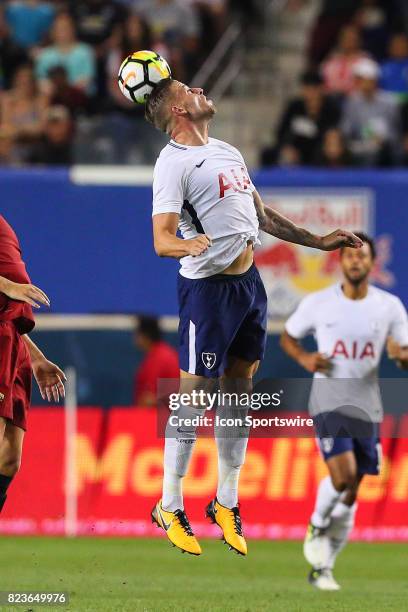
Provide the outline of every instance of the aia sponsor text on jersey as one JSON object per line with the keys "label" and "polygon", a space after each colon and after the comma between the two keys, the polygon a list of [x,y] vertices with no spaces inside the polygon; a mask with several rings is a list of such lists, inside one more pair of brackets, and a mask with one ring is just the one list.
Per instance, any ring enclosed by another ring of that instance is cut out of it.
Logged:
{"label": "aia sponsor text on jersey", "polygon": [[223,198],[226,192],[230,189],[235,192],[239,192],[246,189],[251,185],[251,181],[249,176],[245,168],[242,166],[236,169],[233,168],[226,171],[218,174],[219,186],[219,197]]}
{"label": "aia sponsor text on jersey", "polygon": [[337,340],[335,344],[332,352],[330,358],[338,357],[342,357],[346,359],[361,360],[367,358],[375,358],[375,352],[373,343],[371,341],[365,342],[360,342],[356,341],[348,342],[341,340]]}

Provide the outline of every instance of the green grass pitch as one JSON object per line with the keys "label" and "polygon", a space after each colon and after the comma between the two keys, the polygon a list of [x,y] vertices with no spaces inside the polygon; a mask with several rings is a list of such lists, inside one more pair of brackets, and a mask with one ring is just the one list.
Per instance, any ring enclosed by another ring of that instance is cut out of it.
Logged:
{"label": "green grass pitch", "polygon": [[204,554],[199,558],[181,554],[164,539],[139,539],[81,538],[70,540],[55,538],[1,537],[0,542],[1,560],[1,590],[67,591],[70,595],[70,605],[57,607],[33,605],[1,607],[1,610],[56,610],[112,612],[212,611],[353,612],[383,610],[408,611],[407,546],[402,544],[373,544],[351,543],[339,558],[336,576],[343,588],[339,593],[320,593],[306,583],[307,566],[302,557],[301,544],[297,542],[249,541],[249,557],[243,558],[231,552],[217,540],[202,540]]}

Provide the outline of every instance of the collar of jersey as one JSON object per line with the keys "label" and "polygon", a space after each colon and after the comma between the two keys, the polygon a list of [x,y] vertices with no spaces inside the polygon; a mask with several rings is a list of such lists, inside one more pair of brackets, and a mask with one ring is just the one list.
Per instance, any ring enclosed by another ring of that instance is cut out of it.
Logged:
{"label": "collar of jersey", "polygon": [[188,145],[180,144],[172,139],[169,141],[169,145],[173,147],[181,150],[194,149],[200,149],[206,147],[210,145],[210,140],[207,144],[203,145]]}
{"label": "collar of jersey", "polygon": [[372,294],[372,287],[370,283],[369,285],[367,294],[365,298],[357,300],[353,300],[349,298],[345,295],[343,290],[342,287],[342,283],[341,281],[337,283],[337,290],[341,298],[344,300],[348,303],[364,303]]}

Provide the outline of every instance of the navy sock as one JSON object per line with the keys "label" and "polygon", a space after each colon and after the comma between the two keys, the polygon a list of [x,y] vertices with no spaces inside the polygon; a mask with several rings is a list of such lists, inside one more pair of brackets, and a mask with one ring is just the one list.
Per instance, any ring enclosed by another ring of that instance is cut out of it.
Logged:
{"label": "navy sock", "polygon": [[0,475],[0,512],[1,512],[7,497],[7,490],[13,478],[13,477],[8,476],[1,474]]}

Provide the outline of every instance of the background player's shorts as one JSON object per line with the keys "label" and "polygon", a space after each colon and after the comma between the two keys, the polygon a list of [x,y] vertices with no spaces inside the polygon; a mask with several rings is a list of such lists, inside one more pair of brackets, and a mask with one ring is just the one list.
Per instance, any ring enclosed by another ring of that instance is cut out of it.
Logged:
{"label": "background player's shorts", "polygon": [[348,451],[353,451],[355,455],[357,463],[357,469],[359,474],[369,474],[376,475],[380,472],[381,456],[381,445],[378,433],[379,433],[378,424],[351,418],[336,412],[326,412],[313,417],[317,436],[318,446],[325,461],[335,456]]}
{"label": "background player's shorts", "polygon": [[32,371],[29,352],[21,336],[18,332],[14,324],[10,321],[0,321],[0,417],[8,419],[16,426],[26,430],[27,426],[27,417],[31,396]]}
{"label": "background player's shorts", "polygon": [[180,318],[179,329],[179,352],[180,368],[189,373],[212,378],[220,376],[225,368],[227,355],[231,355],[252,363],[263,358],[267,335],[267,296],[257,268],[253,265],[246,273],[239,275],[217,275],[201,279],[188,279],[179,274],[178,281],[179,313]]}

